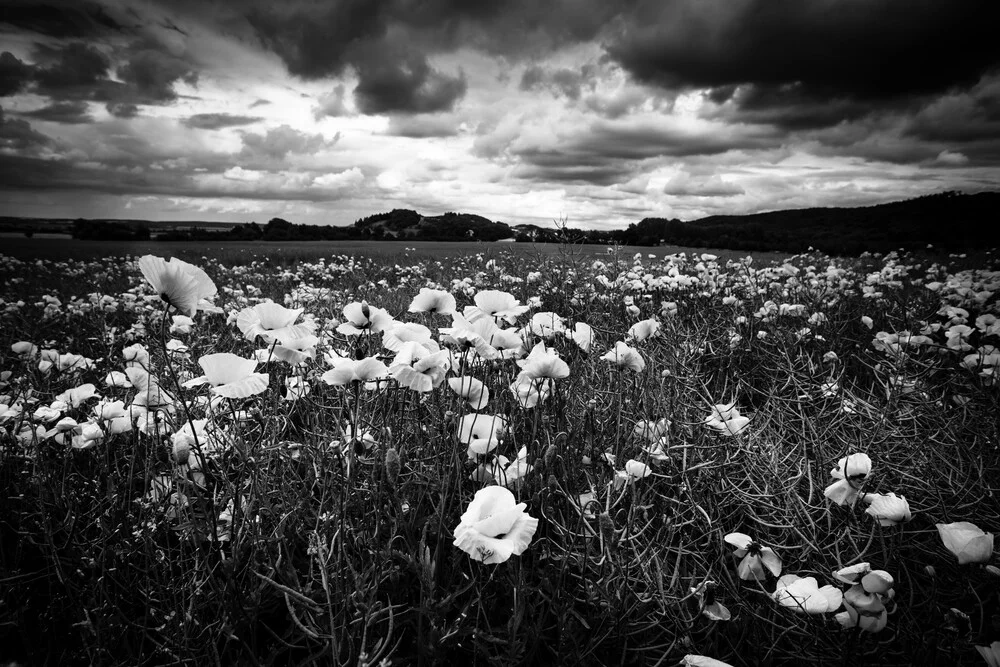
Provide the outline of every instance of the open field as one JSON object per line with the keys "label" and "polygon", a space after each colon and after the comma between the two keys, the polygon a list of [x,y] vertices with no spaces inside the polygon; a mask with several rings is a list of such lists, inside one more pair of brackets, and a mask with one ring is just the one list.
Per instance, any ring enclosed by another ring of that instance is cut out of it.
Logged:
{"label": "open field", "polygon": [[[341,254],[380,258],[409,258],[417,260],[464,257],[481,253],[488,257],[509,251],[523,256],[571,254],[586,257],[608,256],[607,245],[576,245],[508,243],[402,241],[325,241],[265,242],[226,241],[212,242],[176,242],[80,241],[64,236],[60,238],[26,238],[21,235],[6,237],[0,236],[3,254],[19,259],[82,260],[151,254],[167,257],[173,256],[194,263],[205,257],[228,264],[265,260],[285,265],[301,261],[311,262]],[[753,253],[699,248],[698,253],[707,252],[715,254],[723,260],[750,255],[762,262],[776,261],[788,257],[786,253]],[[641,247],[634,246],[619,246],[618,252],[630,256],[636,253],[663,255],[692,250],[676,246]]]}
{"label": "open field", "polygon": [[[1000,570],[992,536],[1000,527],[1000,264],[992,256],[927,259],[893,255],[846,260],[817,255],[732,261],[721,253],[668,256],[669,249],[399,243],[257,244],[124,244],[3,238],[0,279],[0,659],[33,664],[653,665],[698,664],[701,655],[732,665],[977,665],[999,648]],[[196,266],[135,258],[146,253],[184,258]]]}

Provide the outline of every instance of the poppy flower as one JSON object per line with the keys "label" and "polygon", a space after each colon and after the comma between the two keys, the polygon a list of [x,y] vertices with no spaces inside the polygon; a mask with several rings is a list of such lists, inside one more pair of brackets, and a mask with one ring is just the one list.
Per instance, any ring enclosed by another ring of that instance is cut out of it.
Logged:
{"label": "poppy flower", "polygon": [[767,576],[764,568],[776,577],[780,575],[782,568],[781,560],[771,548],[762,546],[746,534],[736,532],[725,535],[724,541],[738,549],[734,553],[734,557],[741,559],[737,569],[738,575],[742,580],[748,581],[752,580],[761,581],[765,580]]}
{"label": "poppy flower", "polygon": [[114,401],[102,401],[95,406],[93,412],[94,418],[100,423],[107,434],[111,435],[123,433],[131,431],[133,426],[131,417],[125,407],[124,402],[120,400]]}
{"label": "poppy flower", "polygon": [[308,360],[316,358],[316,347],[319,342],[319,337],[312,335],[306,335],[301,337],[281,339],[281,343],[273,343],[270,347],[257,350],[256,359],[263,362],[272,359],[284,362],[293,366],[305,363]]}
{"label": "poppy flower", "polygon": [[546,378],[555,379],[565,378],[569,376],[570,370],[567,363],[560,358],[554,349],[546,348],[543,342],[539,342],[532,349],[527,357],[516,362],[521,369],[523,374],[532,379]]}
{"label": "poppy flower", "polygon": [[711,413],[705,420],[706,425],[722,435],[731,436],[739,434],[750,422],[749,418],[741,415],[734,403],[714,405]]}
{"label": "poppy flower", "polygon": [[865,512],[878,520],[882,526],[894,526],[910,520],[912,516],[908,503],[904,496],[898,496],[891,492],[887,494],[866,494],[862,499],[870,505]]}
{"label": "poppy flower", "polygon": [[985,563],[991,559],[994,548],[994,534],[982,531],[978,526],[965,521],[946,524],[936,524],[944,546],[956,556],[959,564],[974,563]]}
{"label": "poppy flower", "polygon": [[189,334],[194,324],[194,320],[186,315],[172,315],[172,323],[169,329],[169,334]]}
{"label": "poppy flower", "polygon": [[873,633],[881,631],[887,624],[887,611],[881,595],[867,592],[860,584],[852,586],[844,595],[842,599],[845,611],[839,613],[834,617],[843,627],[848,628],[857,627],[863,631]]}
{"label": "poppy flower", "polygon": [[246,359],[231,353],[216,353],[203,356],[198,361],[205,374],[184,383],[185,388],[207,383],[212,385],[211,393],[226,398],[244,398],[261,393],[267,389],[269,381],[269,375],[254,372],[258,363],[255,359]]}
{"label": "poppy flower", "polygon": [[329,385],[338,386],[345,386],[357,381],[365,384],[365,389],[372,390],[377,388],[379,382],[389,378],[389,370],[381,361],[374,357],[368,357],[360,360],[346,359],[338,360],[334,368],[325,372],[320,378]]}
{"label": "poppy flower", "polygon": [[96,393],[96,387],[89,382],[67,390],[56,396],[56,401],[61,401],[73,408],[79,407],[91,398],[98,397]]}
{"label": "poppy flower", "polygon": [[499,444],[499,440],[506,427],[506,420],[499,416],[490,415],[479,413],[471,413],[462,417],[459,422],[457,435],[459,442],[467,446],[469,458],[474,459],[476,455],[484,455],[495,449]]}
{"label": "poppy flower", "polygon": [[629,328],[627,337],[637,342],[640,342],[658,335],[661,325],[655,318],[650,318],[636,323]]}
{"label": "poppy flower", "polygon": [[722,603],[718,602],[715,596],[715,591],[718,585],[713,581],[708,580],[688,590],[695,596],[699,604],[699,609],[703,615],[711,620],[720,621],[727,621],[731,619],[731,613]]}
{"label": "poppy flower", "polygon": [[707,656],[692,654],[687,654],[682,659],[681,664],[688,667],[732,667],[731,664]]}
{"label": "poppy flower", "polygon": [[566,336],[572,339],[583,352],[589,353],[594,339],[592,327],[586,323],[578,322],[571,331],[569,330],[565,331]]}
{"label": "poppy flower", "polygon": [[455,313],[457,307],[455,297],[446,291],[427,288],[421,288],[417,296],[414,297],[407,311],[412,313],[419,312],[426,312],[444,315],[450,315]]}
{"label": "poppy flower", "polygon": [[97,445],[105,436],[105,434],[98,424],[91,421],[77,425],[72,431],[71,445],[74,449],[83,450],[90,449]]}
{"label": "poppy flower", "polygon": [[485,317],[489,317],[495,320],[504,320],[512,324],[518,316],[528,311],[530,306],[523,305],[509,293],[497,290],[484,290],[477,293],[474,297],[475,306],[468,308],[464,316],[473,321]]}
{"label": "poppy flower", "polygon": [[540,402],[546,401],[551,394],[552,380],[545,378],[535,378],[522,371],[515,379],[515,381],[508,387],[521,407],[525,409],[530,409],[534,407]]}
{"label": "poppy flower", "polygon": [[399,322],[382,333],[382,346],[393,352],[398,352],[406,342],[415,342],[432,351],[439,350],[437,342],[433,340],[431,330],[427,327],[417,323],[407,323]]}
{"label": "poppy flower", "polygon": [[975,647],[985,661],[988,667],[1000,667],[1000,640],[992,642],[989,646],[981,645],[976,645]]}
{"label": "poppy flower", "polygon": [[448,383],[451,389],[460,397],[467,402],[475,410],[482,409],[488,403],[490,395],[487,387],[479,380],[470,376],[462,376],[448,379]]}
{"label": "poppy flower", "polygon": [[545,312],[535,313],[524,330],[536,336],[547,339],[551,339],[556,335],[566,331],[566,327],[562,317],[553,312]]}
{"label": "poppy flower", "polygon": [[242,310],[236,315],[236,322],[237,326],[246,339],[252,341],[259,336],[269,345],[277,341],[285,342],[289,339],[301,338],[312,334],[315,330],[315,326],[310,323],[294,324],[305,309],[289,309],[279,304],[272,302],[264,302]]}
{"label": "poppy flower", "polygon": [[389,368],[389,373],[400,385],[414,391],[425,393],[429,392],[440,385],[450,367],[449,355],[447,350],[432,352],[420,344],[411,341],[404,344],[398,352]]}
{"label": "poppy flower", "polygon": [[142,366],[128,366],[124,371],[127,378],[132,387],[136,389],[136,395],[131,404],[155,411],[173,405],[174,399],[166,390],[162,389],[155,377],[151,376]]}
{"label": "poppy flower", "polygon": [[600,358],[610,362],[621,369],[627,369],[637,373],[642,372],[645,367],[645,362],[641,355],[635,350],[622,341],[615,342],[615,347]]}
{"label": "poppy flower", "polygon": [[648,420],[640,420],[635,423],[633,430],[633,434],[650,442],[656,442],[668,435],[671,422],[664,417],[656,421]]}
{"label": "poppy flower", "polygon": [[396,321],[388,312],[380,308],[370,306],[366,301],[350,303],[343,308],[343,314],[346,319],[344,323],[338,325],[336,331],[344,335],[355,336],[367,333],[381,333],[395,325]]}
{"label": "poppy flower", "polygon": [[786,574],[778,579],[776,589],[773,595],[774,600],[784,607],[800,612],[810,614],[820,614],[834,611],[840,606],[843,600],[843,593],[835,587],[830,585],[819,587],[817,581],[814,577],[800,577],[794,574]]}
{"label": "poppy flower", "polygon": [[453,317],[453,326],[440,328],[443,342],[467,350],[474,350],[476,354],[484,359],[491,360],[503,357],[509,357],[519,354],[523,341],[514,329],[500,329],[492,319],[483,317],[475,321],[471,321],[461,314],[455,313]]}
{"label": "poppy flower", "polygon": [[480,464],[470,477],[475,481],[487,483],[492,483],[510,488],[519,486],[525,476],[531,472],[533,466],[527,462],[527,447],[523,446],[518,452],[516,460],[512,461],[503,455],[495,455],[491,459]]}
{"label": "poppy flower", "polygon": [[526,514],[526,503],[516,503],[514,495],[508,489],[498,486],[490,486],[478,491],[454,531],[454,545],[468,554],[474,560],[481,561],[485,564],[498,564],[506,561],[513,555],[520,555],[527,549],[538,525],[538,519]]}
{"label": "poppy flower", "polygon": [[855,453],[841,459],[838,463],[838,467],[831,471],[831,476],[838,480],[827,487],[824,492],[825,497],[840,505],[854,504],[872,468],[872,462],[869,456],[863,453]]}
{"label": "poppy flower", "polygon": [[201,301],[212,297],[218,292],[215,284],[202,269],[176,258],[171,258],[169,262],[152,255],[145,255],[138,260],[139,268],[145,278],[163,301],[188,317],[194,316]]}

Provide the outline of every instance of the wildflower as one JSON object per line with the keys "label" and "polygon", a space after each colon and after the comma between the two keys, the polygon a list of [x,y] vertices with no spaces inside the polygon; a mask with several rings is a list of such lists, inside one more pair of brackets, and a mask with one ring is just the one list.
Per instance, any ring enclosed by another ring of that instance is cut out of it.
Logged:
{"label": "wildflower", "polygon": [[536,336],[551,340],[555,335],[565,333],[566,327],[562,318],[557,314],[553,312],[538,312],[533,315],[525,330]]}
{"label": "wildflower", "polygon": [[884,629],[887,623],[887,611],[881,595],[867,592],[861,585],[854,585],[844,594],[842,599],[845,611],[836,614],[835,619],[845,628],[859,627],[863,631],[875,633]]}
{"label": "wildflower", "polygon": [[136,395],[133,399],[132,404],[147,409],[157,410],[174,404],[174,399],[170,394],[160,387],[159,382],[141,366],[131,366],[125,368],[125,374],[129,382],[137,391]]}
{"label": "wildflower", "polygon": [[700,613],[711,620],[720,621],[727,621],[731,619],[731,614],[727,608],[715,599],[715,591],[717,585],[714,581],[708,580],[688,590],[698,599]]}
{"label": "wildflower", "polygon": [[731,436],[736,435],[742,431],[750,422],[749,418],[741,415],[734,402],[727,404],[718,404],[714,406],[711,414],[704,420],[707,426],[713,429],[722,435]]}
{"label": "wildflower", "polygon": [[127,376],[122,371],[111,371],[105,378],[105,385],[109,387],[131,387],[131,383],[129,381]]}
{"label": "wildflower", "polygon": [[629,328],[628,333],[628,338],[638,342],[657,336],[661,325],[655,318],[650,318],[636,323]]}
{"label": "wildflower", "polygon": [[522,408],[529,409],[534,407],[540,402],[546,401],[551,394],[552,384],[552,380],[547,378],[534,378],[522,371],[518,375],[515,380],[509,387],[511,392]]}
{"label": "wildflower", "polygon": [[994,547],[994,534],[986,533],[972,523],[963,521],[946,524],[935,524],[938,530],[945,547],[957,557],[959,564],[974,563],[985,563],[991,559]]}
{"label": "wildflower", "polygon": [[406,342],[415,342],[432,351],[439,349],[437,342],[433,340],[431,330],[423,325],[416,323],[398,323],[383,332],[382,341],[383,347],[393,352],[398,352]]}
{"label": "wildflower", "polygon": [[217,292],[216,286],[202,269],[176,258],[171,258],[168,262],[159,257],[147,255],[139,259],[138,266],[143,275],[164,302],[173,307],[181,313],[190,317],[194,315],[200,306],[200,302],[214,296]]}
{"label": "wildflower", "polygon": [[303,313],[304,309],[289,309],[279,304],[272,302],[264,302],[242,310],[236,315],[236,322],[237,326],[246,339],[252,341],[259,336],[269,345],[277,341],[284,343],[290,339],[300,338],[311,335],[315,330],[315,325],[308,323],[295,324],[296,319]]}
{"label": "wildflower", "polygon": [[75,449],[82,450],[89,449],[97,445],[103,439],[105,435],[103,431],[97,423],[88,421],[75,427],[72,432],[72,437],[71,446]]}
{"label": "wildflower", "polygon": [[866,494],[863,498],[869,505],[865,512],[878,520],[882,526],[894,526],[911,519],[911,513],[907,500],[902,496],[897,496],[891,492],[887,494]]}
{"label": "wildflower", "polygon": [[450,367],[449,355],[447,350],[432,352],[416,342],[407,342],[401,347],[389,368],[389,372],[400,385],[412,390],[424,393],[429,392],[440,385]]}
{"label": "wildflower", "polygon": [[119,434],[131,431],[133,427],[132,421],[125,407],[124,402],[120,400],[114,401],[102,401],[95,406],[93,412],[94,418],[103,425],[105,432],[109,435]]}
{"label": "wildflower", "polygon": [[524,359],[516,362],[522,370],[522,374],[529,378],[534,379],[544,378],[555,379],[565,378],[569,376],[570,372],[568,365],[560,358],[553,348],[546,349],[544,343],[539,342],[532,349],[528,356]]}
{"label": "wildflower", "polygon": [[496,290],[484,290],[477,293],[474,297],[475,306],[468,308],[464,314],[471,322],[484,317],[489,317],[495,320],[504,320],[509,323],[513,323],[518,316],[528,311],[530,306],[523,305],[509,293]]}
{"label": "wildflower", "polygon": [[489,460],[480,464],[471,476],[474,481],[493,483],[510,488],[519,486],[526,475],[532,471],[533,466],[527,462],[527,447],[523,446],[517,453],[517,457],[513,462],[503,455],[496,455]]}
{"label": "wildflower", "polygon": [[448,379],[449,387],[460,397],[468,403],[474,410],[482,409],[488,403],[490,394],[488,388],[479,380],[470,376],[462,376]]}
{"label": "wildflower", "polygon": [[462,315],[455,313],[453,317],[453,326],[440,329],[444,342],[461,348],[474,350],[478,356],[488,360],[519,355],[522,345],[522,340],[515,330],[511,329],[501,330],[491,318],[482,317],[474,321],[470,321]]}
{"label": "wildflower", "polygon": [[311,392],[311,386],[302,376],[290,376],[285,379],[285,391],[283,396],[283,400],[290,401],[294,401],[307,395]]}
{"label": "wildflower", "polygon": [[169,329],[169,334],[186,334],[190,333],[195,321],[186,315],[172,315],[172,323]]}
{"label": "wildflower", "polygon": [[338,359],[334,368],[325,372],[321,377],[327,384],[335,386],[345,386],[357,381],[365,384],[365,389],[371,390],[377,388],[379,382],[388,379],[389,375],[388,369],[381,361],[374,357],[368,357],[360,360],[346,359]]}
{"label": "wildflower", "polygon": [[573,331],[567,330],[564,332],[566,336],[572,339],[583,352],[589,353],[591,347],[593,342],[593,329],[586,323],[579,322],[574,325]]}
{"label": "wildflower", "polygon": [[246,359],[231,353],[216,353],[203,356],[199,359],[199,364],[206,374],[185,382],[183,386],[192,387],[207,383],[211,385],[213,394],[227,398],[244,398],[261,393],[266,390],[269,382],[269,375],[254,372],[258,362],[254,359]]}
{"label": "wildflower", "polygon": [[643,371],[645,367],[645,362],[639,352],[632,348],[622,341],[615,342],[614,348],[600,358],[610,362],[621,369],[628,369],[638,373]]}
{"label": "wildflower", "polygon": [[872,329],[874,324],[872,318],[868,316],[861,316],[861,321],[868,329]]}
{"label": "wildflower", "polygon": [[633,434],[650,442],[655,442],[668,435],[671,422],[664,417],[656,421],[646,420],[640,420],[635,423],[633,430]]}
{"label": "wildflower", "polygon": [[788,574],[779,578],[773,597],[781,606],[809,614],[819,614],[834,611],[841,605],[843,598],[843,593],[835,587],[830,585],[819,587],[817,581],[814,577],[807,577],[803,578],[793,574]]}
{"label": "wildflower", "polygon": [[1000,667],[1000,640],[992,642],[989,646],[976,645],[975,648],[984,659],[988,667]]}
{"label": "wildflower", "polygon": [[469,554],[473,559],[488,564],[498,564],[506,561],[513,555],[520,555],[527,549],[538,525],[538,519],[526,514],[526,503],[516,503],[513,493],[503,487],[489,486],[477,492],[455,530],[455,546]]}
{"label": "wildflower", "polygon": [[462,417],[459,422],[457,435],[459,442],[467,446],[469,458],[473,459],[477,455],[484,455],[495,449],[499,444],[499,440],[506,427],[506,420],[501,417],[478,413],[471,413]]}
{"label": "wildflower", "polygon": [[266,362],[270,357],[294,366],[304,363],[308,360],[317,358],[315,348],[319,341],[318,337],[311,334],[295,338],[283,338],[280,343],[274,343],[268,348],[256,351],[256,360]]}
{"label": "wildflower", "polygon": [[710,657],[694,654],[687,654],[682,659],[682,665],[689,667],[733,667],[730,664]]}
{"label": "wildflower", "polygon": [[872,468],[872,462],[869,456],[863,453],[855,453],[841,459],[838,463],[838,467],[832,470],[831,474],[837,481],[827,487],[823,493],[826,497],[839,505],[853,504],[857,499],[859,492]]}
{"label": "wildflower", "polygon": [[354,336],[366,333],[380,333],[395,325],[396,321],[387,311],[370,305],[365,301],[347,304],[343,309],[343,313],[347,321],[337,326],[336,331],[344,335]]}
{"label": "wildflower", "polygon": [[150,368],[150,359],[148,351],[140,343],[136,343],[126,347],[122,350],[122,355],[127,367],[130,366],[138,366],[147,370]]}
{"label": "wildflower", "polygon": [[451,315],[455,312],[457,307],[455,297],[451,294],[445,291],[426,288],[421,288],[418,295],[414,297],[409,307],[408,312],[426,312],[444,315]]}
{"label": "wildflower", "polygon": [[31,342],[25,341],[19,341],[11,345],[11,349],[13,353],[22,358],[30,358],[38,354],[39,348]]}
{"label": "wildflower", "polygon": [[56,400],[64,403],[73,408],[79,407],[88,400],[97,396],[95,386],[89,382],[67,390],[56,396]]}
{"label": "wildflower", "polygon": [[767,576],[765,570],[769,571],[776,577],[780,575],[782,568],[781,560],[771,548],[762,546],[746,534],[735,532],[726,535],[724,539],[727,543],[737,548],[734,557],[742,559],[737,568],[738,576],[743,580],[748,581],[752,580],[761,581],[765,580]]}

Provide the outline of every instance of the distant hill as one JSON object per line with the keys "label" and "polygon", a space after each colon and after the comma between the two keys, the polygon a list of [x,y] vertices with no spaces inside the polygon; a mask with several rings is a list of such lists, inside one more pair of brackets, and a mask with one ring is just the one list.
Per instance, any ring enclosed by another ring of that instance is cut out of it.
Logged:
{"label": "distant hill", "polygon": [[37,232],[63,232],[82,239],[226,240],[286,241],[291,240],[356,240],[501,241],[613,244],[645,246],[666,245],[789,252],[802,252],[811,247],[831,254],[856,255],[865,251],[884,252],[900,248],[921,249],[930,244],[941,250],[960,251],[1000,246],[994,232],[1000,209],[1000,191],[971,194],[948,192],[904,201],[857,208],[813,208],[740,215],[712,216],[692,221],[651,217],[618,230],[583,230],[567,227],[552,228],[528,224],[510,226],[475,214],[450,212],[437,216],[425,216],[410,209],[396,209],[359,219],[352,226],[300,225],[275,217],[265,224],[212,222],[157,222],[138,220],[47,219],[0,217],[0,231],[30,234]]}
{"label": "distant hill", "polygon": [[856,255],[866,251],[883,252],[899,248],[918,249],[931,244],[941,249],[966,250],[1000,245],[1000,241],[990,231],[997,229],[996,221],[1000,216],[1000,192],[969,194],[948,192],[904,201],[858,208],[813,208],[734,216],[712,216],[689,222],[659,218],[647,218],[629,227],[618,237],[622,243],[633,245],[654,245],[662,243],[699,247],[800,252],[810,247],[834,254]]}

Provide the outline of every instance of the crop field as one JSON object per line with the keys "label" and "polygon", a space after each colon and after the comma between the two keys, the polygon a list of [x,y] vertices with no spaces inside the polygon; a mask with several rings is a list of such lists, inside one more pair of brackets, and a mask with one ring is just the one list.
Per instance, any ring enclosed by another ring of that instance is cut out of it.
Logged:
{"label": "crop field", "polygon": [[993,538],[1000,521],[1000,258],[887,254],[845,260],[812,253],[793,257],[577,247],[519,248],[502,244],[303,244],[299,247],[167,244],[122,247],[51,239],[5,239],[0,278],[0,661],[36,665],[879,665],[997,665],[1000,660],[1000,569]]}

